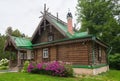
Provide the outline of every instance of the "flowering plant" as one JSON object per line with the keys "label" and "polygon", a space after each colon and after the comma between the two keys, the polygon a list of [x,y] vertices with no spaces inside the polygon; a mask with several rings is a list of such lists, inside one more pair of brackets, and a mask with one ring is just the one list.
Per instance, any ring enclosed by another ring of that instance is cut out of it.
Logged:
{"label": "flowering plant", "polygon": [[5,59],[0,60],[0,66],[7,66],[9,62],[9,59],[8,61],[5,57]]}
{"label": "flowering plant", "polygon": [[30,71],[34,69],[34,67],[32,63],[31,62],[28,67],[28,72],[32,72]]}
{"label": "flowering plant", "polygon": [[71,68],[70,65],[71,67],[70,63],[68,63],[57,61],[51,61],[53,62],[44,63],[40,63],[35,66],[37,67],[33,66],[34,65],[30,63],[28,67],[28,72],[33,73],[42,74],[46,74],[55,76],[59,76],[63,77],[68,76],[72,76],[73,74],[72,66]]}

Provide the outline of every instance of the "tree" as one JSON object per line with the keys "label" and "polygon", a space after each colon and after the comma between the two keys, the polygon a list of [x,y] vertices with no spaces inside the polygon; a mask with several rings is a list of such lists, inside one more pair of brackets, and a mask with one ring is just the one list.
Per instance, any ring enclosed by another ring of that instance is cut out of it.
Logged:
{"label": "tree", "polygon": [[11,36],[22,37],[24,35],[17,29],[13,30],[12,27],[9,26],[6,30],[6,34],[7,36],[10,35]]}
{"label": "tree", "polygon": [[11,35],[12,33],[12,27],[9,26],[6,31],[6,35]]}
{"label": "tree", "polygon": [[116,44],[120,44],[119,43],[120,36],[118,36],[119,34],[120,28],[120,24],[117,22],[119,22],[118,19],[117,19],[120,14],[118,12],[120,11],[120,7],[116,4],[118,0],[78,0],[77,9],[77,14],[78,18],[77,19],[78,23],[81,22],[81,27],[80,31],[86,31],[88,28],[89,33],[92,34],[96,35],[97,36],[102,40],[107,43],[111,46],[113,47],[113,51],[111,52],[119,52],[120,54],[119,48],[120,50],[120,47]]}
{"label": "tree", "polygon": [[4,52],[4,48],[6,36],[4,35],[0,35],[0,61],[3,57],[4,58],[10,59],[9,58],[10,53],[8,52]]}
{"label": "tree", "polygon": [[12,36],[21,37],[22,36],[21,32],[17,29],[12,32]]}

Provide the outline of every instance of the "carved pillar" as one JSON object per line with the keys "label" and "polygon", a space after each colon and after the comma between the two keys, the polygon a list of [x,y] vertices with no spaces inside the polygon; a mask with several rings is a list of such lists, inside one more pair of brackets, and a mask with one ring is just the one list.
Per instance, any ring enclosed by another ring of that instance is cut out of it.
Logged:
{"label": "carved pillar", "polygon": [[19,70],[21,70],[21,55],[19,49],[18,51],[18,58],[17,56],[18,60],[18,64],[17,65]]}

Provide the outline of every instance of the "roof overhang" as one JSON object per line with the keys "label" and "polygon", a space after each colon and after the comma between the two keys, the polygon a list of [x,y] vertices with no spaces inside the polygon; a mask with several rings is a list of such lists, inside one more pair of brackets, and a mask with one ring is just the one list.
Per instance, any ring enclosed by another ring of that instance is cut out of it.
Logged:
{"label": "roof overhang", "polygon": [[91,35],[86,36],[77,38],[68,38],[60,40],[49,42],[45,42],[37,44],[33,44],[33,49],[47,47],[51,46],[60,45],[67,44],[80,42],[93,41],[102,46],[106,48],[110,47],[109,46],[100,40],[96,38],[94,39],[96,40],[93,40],[93,36]]}

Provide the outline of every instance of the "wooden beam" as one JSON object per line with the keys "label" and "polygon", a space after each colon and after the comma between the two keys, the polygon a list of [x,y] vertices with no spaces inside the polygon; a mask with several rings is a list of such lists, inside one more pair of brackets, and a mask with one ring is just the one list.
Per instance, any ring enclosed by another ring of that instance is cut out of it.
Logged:
{"label": "wooden beam", "polygon": [[16,66],[20,67],[21,65],[21,55],[19,49],[17,55],[18,53],[18,65]]}
{"label": "wooden beam", "polygon": [[44,30],[46,30],[46,20],[44,18]]}

